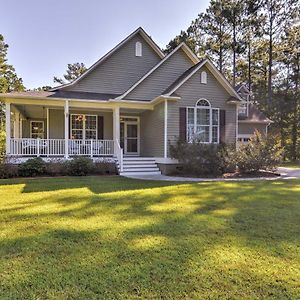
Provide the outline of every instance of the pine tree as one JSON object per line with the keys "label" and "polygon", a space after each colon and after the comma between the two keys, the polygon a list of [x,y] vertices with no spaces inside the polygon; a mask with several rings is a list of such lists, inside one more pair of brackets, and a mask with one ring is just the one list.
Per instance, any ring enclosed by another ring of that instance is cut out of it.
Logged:
{"label": "pine tree", "polygon": [[71,64],[68,64],[67,67],[66,73],[63,75],[64,79],[56,77],[54,77],[54,83],[65,84],[67,80],[67,82],[71,82],[77,78],[81,75],[87,70],[86,66],[82,63],[75,63]]}

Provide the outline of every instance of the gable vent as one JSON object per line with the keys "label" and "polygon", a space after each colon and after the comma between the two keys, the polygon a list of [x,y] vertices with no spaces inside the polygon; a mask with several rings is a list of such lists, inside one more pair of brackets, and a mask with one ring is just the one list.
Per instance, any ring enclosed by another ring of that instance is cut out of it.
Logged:
{"label": "gable vent", "polygon": [[204,71],[202,71],[201,74],[200,82],[203,84],[207,84],[207,73]]}
{"label": "gable vent", "polygon": [[136,42],[135,47],[135,56],[140,57],[142,56],[142,43],[140,42]]}

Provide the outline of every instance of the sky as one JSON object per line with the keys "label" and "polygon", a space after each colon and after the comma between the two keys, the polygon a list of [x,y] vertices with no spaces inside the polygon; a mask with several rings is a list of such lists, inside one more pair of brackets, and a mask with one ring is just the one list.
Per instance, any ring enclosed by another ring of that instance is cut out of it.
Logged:
{"label": "sky", "polygon": [[18,75],[22,78],[26,88],[33,88],[47,85],[54,86],[53,80],[54,76],[62,77],[68,63],[83,62],[87,67],[91,65],[132,32],[140,26],[144,29],[162,49],[173,38],[189,26],[193,19],[208,6],[209,0],[117,0],[104,1],[100,0],[0,0],[1,13],[0,24],[0,32],[9,46],[8,55],[8,62],[14,66]]}

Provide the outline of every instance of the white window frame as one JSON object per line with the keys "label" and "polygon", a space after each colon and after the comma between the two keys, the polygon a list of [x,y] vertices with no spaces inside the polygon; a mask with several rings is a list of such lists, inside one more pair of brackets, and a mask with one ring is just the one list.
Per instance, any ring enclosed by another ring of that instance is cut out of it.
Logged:
{"label": "white window frame", "polygon": [[30,123],[30,138],[34,138],[31,136],[33,136],[32,129],[32,124],[33,122],[38,123],[42,123],[43,136],[42,139],[44,138],[45,134],[44,130],[45,126],[44,125],[44,121],[42,120],[31,120]]}
{"label": "white window frame", "polygon": [[135,56],[138,57],[142,57],[142,43],[139,41],[137,41],[135,45]]}
{"label": "white window frame", "polygon": [[207,84],[207,72],[206,71],[202,71],[200,77],[201,77],[200,80],[201,84]]}
{"label": "white window frame", "polygon": [[72,123],[72,116],[77,116],[81,115],[84,116],[83,124],[83,128],[81,129],[73,129],[76,130],[82,130],[83,134],[82,135],[82,140],[86,140],[86,118],[87,116],[96,117],[96,141],[98,138],[98,115],[86,114],[76,113],[72,113],[70,119],[70,135],[72,140],[72,134],[73,130]]}
{"label": "white window frame", "polygon": [[[219,144],[220,142],[220,109],[218,108],[212,107],[210,103],[207,99],[202,98],[197,101],[195,106],[193,108],[192,106],[186,107],[186,136],[188,140],[189,132],[189,127],[188,129],[189,124],[188,115],[189,109],[193,109],[194,113],[194,130],[193,134],[196,135],[197,125],[197,110],[200,109],[208,109],[209,111],[209,125],[199,125],[209,127],[209,141],[207,142],[202,142],[200,143],[207,144]],[[212,118],[212,114],[213,110],[219,111],[218,112],[218,125],[213,125]],[[217,142],[213,142],[212,139],[212,131],[213,127],[217,127],[218,128],[217,133]],[[204,100],[210,105],[206,106],[198,106],[198,104],[201,100]],[[188,142],[192,142],[189,139]]]}

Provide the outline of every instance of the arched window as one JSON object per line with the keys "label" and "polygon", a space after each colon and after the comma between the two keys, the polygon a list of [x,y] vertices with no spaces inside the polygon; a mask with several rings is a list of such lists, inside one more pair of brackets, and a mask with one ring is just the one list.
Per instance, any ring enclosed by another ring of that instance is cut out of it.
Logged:
{"label": "arched window", "polygon": [[207,73],[204,71],[202,71],[201,74],[201,83],[203,84],[207,84]]}
{"label": "arched window", "polygon": [[196,106],[199,107],[209,107],[211,106],[209,101],[205,99],[201,99],[197,101]]}
{"label": "arched window", "polygon": [[219,108],[212,108],[210,102],[205,99],[200,99],[196,102],[195,107],[187,107],[187,140],[190,142],[196,141],[206,143],[219,143]]}
{"label": "arched window", "polygon": [[142,43],[140,42],[136,42],[135,47],[135,54],[137,57],[141,57],[142,55]]}

